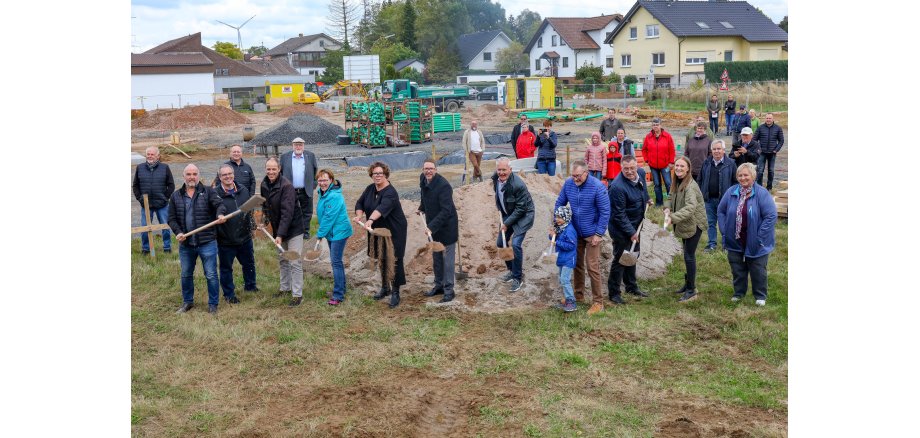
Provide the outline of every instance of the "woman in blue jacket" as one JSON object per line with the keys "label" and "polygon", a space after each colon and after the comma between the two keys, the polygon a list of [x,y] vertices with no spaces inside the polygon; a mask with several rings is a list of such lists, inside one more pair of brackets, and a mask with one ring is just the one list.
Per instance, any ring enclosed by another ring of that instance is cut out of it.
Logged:
{"label": "woman in blue jacket", "polygon": [[738,302],[746,295],[749,276],[756,305],[765,306],[767,297],[767,265],[769,254],[773,251],[775,243],[775,226],[777,218],[777,210],[772,197],[766,189],[754,183],[757,168],[751,163],[744,163],[736,170],[737,184],[729,188],[720,201],[718,208],[718,221],[729,263],[732,271],[734,293],[730,301]]}
{"label": "woman in blue jacket", "polygon": [[341,191],[341,183],[335,179],[332,171],[328,169],[321,169],[316,173],[318,200],[316,207],[316,212],[319,228],[315,235],[317,239],[326,239],[328,243],[333,274],[334,284],[332,297],[327,304],[335,306],[341,303],[344,299],[346,283],[343,260],[343,253],[348,239],[353,233],[352,227]]}

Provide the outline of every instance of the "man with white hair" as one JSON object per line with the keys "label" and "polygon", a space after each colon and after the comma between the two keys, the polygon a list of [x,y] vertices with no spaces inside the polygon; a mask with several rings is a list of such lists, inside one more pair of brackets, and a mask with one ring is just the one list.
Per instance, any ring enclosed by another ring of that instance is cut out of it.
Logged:
{"label": "man with white hair", "polygon": [[734,160],[737,166],[739,166],[746,162],[755,163],[756,165],[761,150],[760,143],[756,140],[753,139],[753,133],[750,127],[741,128],[740,138],[732,145],[731,156]]}
{"label": "man with white hair", "polygon": [[313,192],[316,186],[315,178],[318,168],[316,156],[311,152],[305,150],[305,142],[302,138],[298,137],[292,141],[293,150],[282,154],[280,161],[280,175],[289,180],[293,185],[303,218],[304,226],[304,240],[308,240],[310,236],[310,228],[313,210]]}
{"label": "man with white hair", "polygon": [[470,123],[470,128],[463,133],[462,143],[464,150],[468,153],[470,161],[473,166],[473,176],[471,180],[476,179],[480,182],[483,181],[480,167],[484,151],[485,140],[482,131],[478,130],[478,121],[475,120]]}
{"label": "man with white hair", "polygon": [[[144,194],[148,195],[148,201],[150,210],[151,222],[155,217],[160,224],[166,223],[167,219],[169,198],[175,189],[174,179],[169,166],[160,162],[160,150],[155,146],[151,146],[146,149],[146,163],[137,166],[132,185],[134,195],[141,207],[140,214],[142,227],[147,225],[143,199]],[[171,253],[171,238],[169,229],[162,229],[163,250],[167,253]],[[143,255],[149,255],[150,249],[147,233],[141,233],[142,245],[141,249]]]}
{"label": "man with white hair", "polygon": [[699,186],[702,193],[707,215],[708,227],[708,243],[703,252],[711,252],[715,250],[717,245],[717,239],[716,228],[718,217],[717,211],[720,200],[728,189],[737,183],[736,176],[736,161],[726,158],[725,143],[722,139],[716,139],[710,145],[711,156],[704,160],[700,173]]}
{"label": "man with white hair", "polygon": [[501,279],[505,282],[511,282],[510,292],[518,292],[523,287],[523,275],[522,271],[523,257],[523,241],[528,230],[534,225],[535,209],[534,203],[525,183],[511,172],[509,158],[503,157],[496,161],[496,171],[492,178],[496,206],[501,214],[502,223],[496,245],[500,248],[506,247],[501,236],[502,232],[513,248],[514,257],[513,261],[505,261],[508,272]]}

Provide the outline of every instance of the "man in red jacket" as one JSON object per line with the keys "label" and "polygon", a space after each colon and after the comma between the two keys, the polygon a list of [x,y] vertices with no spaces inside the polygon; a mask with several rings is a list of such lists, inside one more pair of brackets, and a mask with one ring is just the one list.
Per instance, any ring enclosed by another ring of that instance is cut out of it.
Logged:
{"label": "man in red jacket", "polygon": [[652,130],[646,135],[642,145],[642,154],[645,161],[650,167],[655,194],[655,203],[656,207],[663,207],[663,200],[661,183],[662,178],[665,186],[665,195],[669,194],[671,184],[669,166],[675,161],[675,145],[673,139],[669,133],[662,129],[660,118],[653,118]]}

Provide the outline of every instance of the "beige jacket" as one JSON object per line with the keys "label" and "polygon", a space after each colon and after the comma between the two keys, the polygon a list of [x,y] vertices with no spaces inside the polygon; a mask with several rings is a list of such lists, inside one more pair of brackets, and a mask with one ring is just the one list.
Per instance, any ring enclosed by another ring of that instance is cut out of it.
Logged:
{"label": "beige jacket", "polygon": [[703,197],[699,187],[693,178],[688,174],[679,186],[672,184],[668,208],[671,210],[670,217],[674,227],[674,236],[684,239],[689,238],[696,234],[697,229],[706,230],[708,225]]}
{"label": "beige jacket", "polygon": [[[462,141],[462,145],[465,151],[471,151],[470,146],[470,137],[471,129],[467,129],[463,135]],[[476,132],[479,136],[481,149],[484,151],[485,145],[484,135],[480,129],[477,129]]]}

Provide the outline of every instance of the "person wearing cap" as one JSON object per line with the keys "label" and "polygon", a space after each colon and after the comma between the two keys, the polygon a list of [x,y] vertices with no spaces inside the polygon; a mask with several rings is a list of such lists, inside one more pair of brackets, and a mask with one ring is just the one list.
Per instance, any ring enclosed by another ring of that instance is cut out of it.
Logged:
{"label": "person wearing cap", "polygon": [[746,127],[751,128],[751,123],[750,118],[746,110],[746,106],[742,104],[739,108],[738,112],[733,120],[733,125],[732,129],[733,135],[733,142],[737,140],[737,137],[742,129]]}
{"label": "person wearing cap", "polygon": [[661,119],[656,117],[652,122],[652,130],[646,135],[642,145],[642,154],[651,171],[655,194],[655,205],[659,207],[663,207],[662,179],[665,187],[665,192],[669,192],[671,183],[670,177],[669,166],[674,162],[676,154],[674,141],[670,134],[661,127]]}
{"label": "person wearing cap", "polygon": [[764,169],[768,167],[768,178],[766,186],[767,190],[772,190],[774,178],[774,166],[776,156],[784,144],[784,137],[782,128],[778,125],[774,123],[774,117],[772,113],[768,113],[765,117],[765,122],[756,129],[753,138],[761,144],[761,154],[757,162],[757,173],[756,182],[762,185]]}
{"label": "person wearing cap", "polygon": [[734,160],[737,167],[744,163],[756,163],[760,154],[761,149],[759,142],[753,139],[753,133],[750,127],[744,127],[741,131],[739,140],[733,143],[730,155]]}
{"label": "person wearing cap", "polygon": [[292,140],[293,150],[283,154],[280,159],[281,169],[280,175],[292,183],[303,219],[304,232],[303,239],[307,240],[310,236],[310,224],[313,212],[313,199],[312,195],[316,185],[314,179],[318,169],[316,157],[312,152],[305,150],[305,142],[302,138],[298,137]]}

